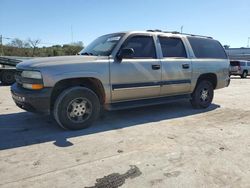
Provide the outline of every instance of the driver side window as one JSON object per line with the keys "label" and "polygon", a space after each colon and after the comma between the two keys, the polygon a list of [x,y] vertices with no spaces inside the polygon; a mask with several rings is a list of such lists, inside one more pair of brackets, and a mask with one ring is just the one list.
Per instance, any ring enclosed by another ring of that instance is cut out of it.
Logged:
{"label": "driver side window", "polygon": [[153,38],[150,36],[133,36],[126,41],[122,47],[122,49],[132,48],[134,51],[134,53],[131,58],[137,58],[135,59],[144,58],[156,58],[156,51]]}

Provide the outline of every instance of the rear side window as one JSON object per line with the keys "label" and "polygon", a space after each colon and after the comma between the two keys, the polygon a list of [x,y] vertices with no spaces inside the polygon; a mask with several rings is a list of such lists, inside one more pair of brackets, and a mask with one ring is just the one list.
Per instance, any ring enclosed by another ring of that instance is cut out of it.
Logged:
{"label": "rear side window", "polygon": [[182,41],[180,38],[176,38],[162,37],[160,35],[159,39],[161,46],[163,57],[169,57],[186,58],[187,56],[186,51]]}
{"label": "rear side window", "polygon": [[250,66],[250,62],[248,62],[247,65]]}
{"label": "rear side window", "polygon": [[126,41],[122,47],[122,49],[127,48],[133,48],[134,51],[133,58],[156,58],[156,52],[153,38],[150,36],[133,36]]}
{"label": "rear side window", "polygon": [[227,59],[227,56],[222,46],[218,41],[210,39],[204,38],[187,37],[190,43],[196,57],[199,58],[210,58],[223,59]]}

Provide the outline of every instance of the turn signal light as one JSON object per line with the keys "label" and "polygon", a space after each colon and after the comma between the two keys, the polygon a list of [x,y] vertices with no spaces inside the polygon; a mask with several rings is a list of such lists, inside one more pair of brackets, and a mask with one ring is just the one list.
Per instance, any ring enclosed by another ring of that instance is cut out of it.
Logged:
{"label": "turn signal light", "polygon": [[24,82],[23,86],[24,88],[29,89],[38,90],[43,88],[44,87],[43,84],[25,84]]}
{"label": "turn signal light", "polygon": [[32,89],[36,90],[41,89],[43,88],[43,84],[32,84]]}

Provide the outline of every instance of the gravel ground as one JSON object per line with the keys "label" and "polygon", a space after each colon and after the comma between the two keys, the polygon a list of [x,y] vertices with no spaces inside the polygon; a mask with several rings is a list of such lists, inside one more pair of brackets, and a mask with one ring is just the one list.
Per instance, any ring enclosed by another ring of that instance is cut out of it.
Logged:
{"label": "gravel ground", "polygon": [[91,127],[85,130],[71,132],[60,129],[52,119],[47,116],[41,116],[26,112],[16,107],[11,98],[9,87],[0,85],[0,187],[33,187],[107,187],[111,188],[116,187],[165,187],[250,187],[250,79],[243,79],[233,78],[230,87],[216,91],[213,104],[207,110],[193,110],[188,102],[181,102],[164,105],[112,112],[108,112],[105,117],[97,122]]}

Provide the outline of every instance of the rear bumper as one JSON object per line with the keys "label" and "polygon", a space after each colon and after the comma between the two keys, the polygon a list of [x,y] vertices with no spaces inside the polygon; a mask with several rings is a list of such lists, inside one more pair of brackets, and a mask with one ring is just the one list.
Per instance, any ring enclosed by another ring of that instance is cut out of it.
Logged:
{"label": "rear bumper", "polygon": [[39,90],[31,90],[25,89],[19,86],[16,83],[11,86],[11,91],[12,97],[17,106],[27,111],[33,112],[46,114],[50,114],[50,98],[52,90],[52,88],[46,88]]}
{"label": "rear bumper", "polygon": [[227,87],[230,85],[230,81],[231,81],[229,76],[227,76],[227,77],[222,79],[218,79],[216,89],[219,89]]}
{"label": "rear bumper", "polygon": [[230,75],[242,75],[242,72],[240,71],[230,71]]}

